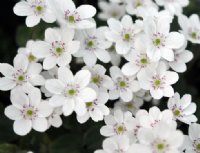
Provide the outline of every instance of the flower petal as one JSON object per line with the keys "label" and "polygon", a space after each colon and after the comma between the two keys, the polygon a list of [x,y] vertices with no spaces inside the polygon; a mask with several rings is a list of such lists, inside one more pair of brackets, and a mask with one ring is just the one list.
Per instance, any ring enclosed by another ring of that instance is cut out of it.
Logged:
{"label": "flower petal", "polygon": [[15,121],[13,126],[14,130],[15,133],[22,136],[26,135],[30,132],[32,128],[32,124],[30,120],[26,120],[22,119],[24,120],[17,120]]}

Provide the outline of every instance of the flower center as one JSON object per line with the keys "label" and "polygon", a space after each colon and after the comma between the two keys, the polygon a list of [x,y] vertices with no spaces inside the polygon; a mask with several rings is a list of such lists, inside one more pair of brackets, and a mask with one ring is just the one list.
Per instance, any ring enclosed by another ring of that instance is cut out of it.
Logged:
{"label": "flower center", "polygon": [[129,102],[126,104],[126,107],[130,109],[133,108],[134,108],[134,107],[133,103]]}
{"label": "flower center", "polygon": [[75,21],[75,17],[73,15],[69,15],[71,16],[68,16],[67,20],[69,21],[67,22],[74,23]]}
{"label": "flower center", "polygon": [[62,52],[62,48],[58,47],[55,49],[55,50],[57,54],[61,54]]}
{"label": "flower center", "polygon": [[24,81],[24,76],[23,75],[19,75],[18,77],[18,81]]}
{"label": "flower center", "polygon": [[148,60],[146,58],[142,58],[140,61],[140,63],[144,65],[148,63]]}
{"label": "flower center", "polygon": [[32,116],[34,112],[32,111],[34,110],[29,109],[26,111],[26,115],[30,117]]}
{"label": "flower center", "polygon": [[200,143],[196,145],[196,150],[200,151]]}
{"label": "flower center", "polygon": [[124,33],[124,39],[125,41],[129,41],[130,39],[130,34],[126,33],[125,35]]}
{"label": "flower center", "polygon": [[126,87],[126,82],[124,81],[120,81],[119,84],[120,87]]}
{"label": "flower center", "polygon": [[99,76],[96,76],[92,77],[92,82],[96,84],[98,84],[100,81],[100,77]]}
{"label": "flower center", "polygon": [[175,117],[176,115],[176,117],[180,116],[181,113],[180,110],[176,109],[173,113]]}
{"label": "flower center", "polygon": [[68,95],[73,96],[76,94],[76,90],[72,89],[69,89],[67,92]]}
{"label": "flower center", "polygon": [[157,87],[159,87],[161,83],[161,81],[159,80],[154,80],[154,85]]}
{"label": "flower center", "polygon": [[192,32],[191,35],[192,38],[195,39],[197,38],[197,33],[196,32]]}
{"label": "flower center", "polygon": [[43,7],[41,6],[36,6],[35,8],[37,12],[41,12],[43,9]]}
{"label": "flower center", "polygon": [[87,47],[89,48],[93,47],[94,43],[92,40],[91,40],[87,42]]}
{"label": "flower center", "polygon": [[156,149],[160,151],[163,150],[165,147],[165,145],[161,143],[160,143],[158,144],[157,144],[156,148],[158,148]]}
{"label": "flower center", "polygon": [[89,108],[93,106],[93,102],[86,102],[86,107]]}
{"label": "flower center", "polygon": [[161,44],[161,39],[159,38],[157,38],[153,40],[153,44],[156,46],[162,45]]}
{"label": "flower center", "polygon": [[29,63],[30,62],[32,62],[36,60],[36,57],[32,54],[30,53],[28,56]]}

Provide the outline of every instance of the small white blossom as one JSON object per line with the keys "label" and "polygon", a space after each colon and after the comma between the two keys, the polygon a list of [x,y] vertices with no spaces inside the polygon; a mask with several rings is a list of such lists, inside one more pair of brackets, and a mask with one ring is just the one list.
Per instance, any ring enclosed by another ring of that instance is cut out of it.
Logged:
{"label": "small white blossom", "polygon": [[107,92],[104,90],[100,89],[99,90],[97,86],[94,85],[90,87],[93,87],[91,88],[95,90],[97,94],[97,98],[92,101],[89,101],[84,104],[86,104],[87,112],[82,116],[77,116],[77,120],[81,123],[84,123],[85,122],[91,117],[93,121],[97,122],[103,120],[105,115],[109,115],[109,108],[105,105],[108,101],[109,100],[109,96]]}
{"label": "small white blossom", "polygon": [[60,67],[58,70],[58,79],[50,79],[46,81],[45,86],[47,90],[53,94],[49,101],[51,106],[56,107],[61,107],[62,105],[62,110],[64,115],[67,116],[71,115],[74,110],[79,116],[81,116],[85,114],[87,110],[85,102],[92,101],[97,98],[96,97],[96,92],[92,89],[86,86],[90,83],[91,76],[90,72],[86,70],[81,70],[75,74],[75,77],[72,73],[68,68],[64,67]]}
{"label": "small white blossom", "polygon": [[62,115],[62,108],[60,107],[56,107],[58,108],[54,108],[54,109],[49,117],[47,118],[48,120],[49,127],[52,126],[58,128],[62,125],[63,122],[60,116]]}
{"label": "small white blossom", "polygon": [[143,73],[143,74],[141,73],[139,77],[138,75],[138,78],[140,85],[141,88],[146,90],[150,90],[150,92],[151,96],[155,99],[160,99],[163,97],[172,97],[174,94],[174,90],[171,85],[176,83],[178,81],[179,77],[177,73],[176,72],[168,71],[166,66],[164,63],[160,63],[157,69],[151,69]]}
{"label": "small white blossom", "polygon": [[6,107],[5,111],[5,115],[12,120],[14,120],[14,125],[13,127],[16,134],[20,135],[24,135],[28,134],[31,130],[32,128],[37,131],[42,132],[43,132],[48,129],[48,125],[46,117],[48,117],[52,112],[52,108],[49,106],[48,101],[42,101],[41,98],[41,92],[37,89],[32,89],[28,95],[27,95],[19,90],[14,90],[11,94],[11,99],[12,105]]}
{"label": "small white blossom", "polygon": [[70,63],[72,58],[71,54],[73,54],[78,51],[80,42],[76,41],[73,41],[74,35],[74,30],[66,28],[59,29],[55,29],[49,28],[45,31],[45,41],[39,41],[35,43],[35,47],[33,49],[33,55],[37,57],[38,58],[44,58],[43,64],[43,68],[46,70],[48,70],[54,68],[56,65],[57,64],[60,66],[66,66]]}
{"label": "small white blossom", "polygon": [[96,8],[90,5],[82,5],[77,8],[72,0],[52,0],[52,5],[55,6],[55,9],[58,21],[62,24],[60,25],[65,25],[70,28],[81,29],[86,29],[95,27],[95,23],[89,20],[96,15]]}
{"label": "small white blossom", "polygon": [[95,65],[98,59],[104,63],[108,63],[110,60],[110,56],[107,50],[112,44],[112,43],[106,40],[104,34],[109,29],[106,27],[101,27],[99,28],[92,28],[84,31],[80,31],[78,36],[77,36],[80,41],[81,41],[81,45],[80,49],[75,55],[78,57],[83,57],[83,59],[86,65],[91,66]]}
{"label": "small white blossom", "polygon": [[106,38],[110,41],[116,43],[115,48],[116,46],[116,51],[118,54],[122,54],[124,55],[128,53],[131,49],[134,49],[134,44],[136,37],[136,36],[140,31],[140,30],[134,23],[133,25],[133,21],[131,17],[132,16],[126,15],[122,18],[121,22],[113,18],[111,18],[108,20],[108,24],[110,29],[110,31],[105,33]]}
{"label": "small white blossom", "polygon": [[178,93],[174,93],[176,94],[171,98],[169,99],[168,104],[168,108],[173,111],[174,117],[176,119],[187,124],[191,124],[193,122],[197,122],[197,118],[194,114],[196,111],[196,104],[192,102],[191,101],[191,95],[185,94],[181,99],[180,96]]}
{"label": "small white blossom", "polygon": [[19,2],[14,6],[14,13],[19,16],[27,16],[26,20],[26,24],[28,27],[32,27],[38,24],[42,18],[45,22],[50,23],[52,23],[56,21],[56,19],[55,15],[50,6],[49,1],[49,0],[23,0]]}
{"label": "small white blossom", "polygon": [[135,78],[135,76],[132,76],[128,77],[124,75],[123,74],[119,68],[115,66],[114,66],[110,68],[110,74],[114,82],[114,86],[113,88],[109,90],[110,99],[112,100],[120,98],[124,101],[127,102],[132,100],[133,96],[133,92],[136,92],[140,90],[140,87],[138,82]]}
{"label": "small white blossom", "polygon": [[184,15],[180,15],[178,18],[179,26],[180,24],[182,31],[181,29],[181,33],[183,33],[185,35],[186,39],[193,43],[195,43],[200,44],[200,20],[198,15],[197,14],[193,14],[188,18]]}
{"label": "small white blossom", "polygon": [[120,19],[121,17],[125,15],[125,9],[124,5],[121,5],[117,3],[108,2],[104,1],[102,1],[98,3],[99,8],[103,11],[98,14],[98,18],[102,20],[108,20],[110,18]]}
{"label": "small white blossom", "polygon": [[18,54],[14,59],[14,67],[8,64],[2,63],[0,65],[0,72],[5,76],[1,78],[0,79],[0,90],[6,91],[18,88],[26,92],[30,90],[34,86],[39,86],[43,85],[45,81],[43,77],[40,74],[41,70],[42,72],[42,68],[41,64],[37,63],[33,63],[29,64],[29,62],[26,56],[21,54]]}

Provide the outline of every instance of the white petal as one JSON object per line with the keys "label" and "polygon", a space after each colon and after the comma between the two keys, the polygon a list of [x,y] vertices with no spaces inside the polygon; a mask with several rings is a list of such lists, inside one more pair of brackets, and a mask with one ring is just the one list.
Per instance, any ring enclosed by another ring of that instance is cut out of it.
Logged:
{"label": "white petal", "polygon": [[57,128],[59,128],[62,124],[63,123],[61,117],[59,116],[54,116],[52,119],[51,117],[49,121],[51,125]]}
{"label": "white petal", "polygon": [[174,84],[178,81],[179,77],[177,73],[175,72],[167,71],[165,74],[166,80],[166,84],[170,84],[168,85]]}
{"label": "white petal", "polygon": [[[61,31],[60,33],[59,29],[53,28],[49,28],[45,30],[45,41],[49,43],[51,43],[57,41],[61,41]],[[49,52],[49,49],[48,50]]]}
{"label": "white petal", "polygon": [[56,18],[53,12],[48,9],[47,9],[45,13],[43,14],[42,18],[45,22],[50,23],[52,23],[56,21]]}
{"label": "white petal", "polygon": [[165,97],[172,97],[174,94],[174,90],[171,86],[167,86],[167,88],[166,86],[163,92]]}
{"label": "white petal", "polygon": [[68,116],[71,115],[75,108],[75,101],[72,99],[71,99],[67,101],[68,102],[64,104],[66,105],[64,105],[62,111],[63,109],[63,114],[64,116]]}
{"label": "white petal", "polygon": [[136,64],[130,62],[128,63],[127,63],[122,67],[122,71],[124,75],[129,76],[135,75],[138,71],[139,71],[140,67],[136,66]]}
{"label": "white petal", "polygon": [[93,28],[97,25],[93,22],[88,20],[82,20],[76,23],[78,24],[75,24],[75,28],[78,29],[88,29]]}
{"label": "white petal", "polygon": [[119,96],[119,91],[114,89],[115,90],[110,90],[109,93],[109,99],[112,100],[118,99],[120,95]]}
{"label": "white petal", "polygon": [[82,89],[82,87],[86,87],[89,83],[91,78],[91,73],[87,70],[81,70],[77,72],[74,78],[75,83],[78,84]]}
{"label": "white petal", "polygon": [[66,96],[65,98],[63,95],[54,95],[51,99],[50,97],[49,104],[53,107],[59,107],[63,105],[64,105],[65,102],[67,102]]}
{"label": "white petal", "polygon": [[111,59],[109,53],[105,50],[99,50],[101,49],[97,50],[96,49],[95,53],[98,59],[103,62],[106,63],[108,63],[110,60]]}
{"label": "white petal", "polygon": [[14,72],[15,74],[15,69],[10,65],[8,64],[0,63],[0,71],[3,75],[7,77],[11,77],[13,74]]}
{"label": "white petal", "polygon": [[163,91],[159,89],[155,90],[156,89],[151,89],[150,92],[153,98],[156,99],[161,99],[163,96]]}
{"label": "white petal", "polygon": [[30,78],[30,83],[34,86],[41,86],[45,84],[45,80],[43,76],[39,75],[36,75]]}
{"label": "white petal", "polygon": [[36,118],[36,119],[32,121],[33,125],[33,129],[39,132],[43,132],[47,130],[48,126],[48,123],[46,118]]}
{"label": "white petal", "polygon": [[113,31],[117,33],[121,32],[122,28],[122,27],[121,23],[117,20],[113,18],[112,18],[107,21],[107,22],[109,26],[109,28]]}
{"label": "white petal", "polygon": [[31,6],[28,2],[24,1],[22,1],[18,2],[14,7],[13,10],[16,15],[21,16],[26,16],[34,14],[33,13],[32,8],[31,10]]}
{"label": "white petal", "polygon": [[29,64],[29,62],[26,56],[21,54],[18,54],[14,59],[14,68],[18,69],[16,70],[20,70],[21,69],[24,73],[26,71]]}
{"label": "white petal", "polygon": [[48,101],[43,101],[39,103],[38,108],[38,113],[39,117],[46,117],[50,116],[53,111],[53,110],[52,106],[51,108]]}
{"label": "white petal", "polygon": [[70,54],[66,52],[62,54],[57,60],[57,64],[60,66],[66,66],[71,62],[72,58]]}
{"label": "white petal", "polygon": [[197,107],[195,103],[191,103],[186,109],[185,108],[183,114],[188,115],[190,115],[196,112]]}
{"label": "white petal", "polygon": [[67,46],[67,49],[70,54],[74,54],[75,53],[79,50],[80,46],[80,42],[78,41],[70,41]]}
{"label": "white petal", "polygon": [[85,103],[82,99],[78,98],[76,98],[75,103],[75,111],[78,116],[83,116],[86,112],[87,111]]}
{"label": "white petal", "polygon": [[0,90],[5,91],[11,90],[12,89],[16,86],[16,82],[13,81],[13,80],[3,77],[4,78],[0,78]]}
{"label": "white petal", "polygon": [[23,92],[18,90],[13,90],[11,93],[11,98],[10,96],[12,104],[16,107],[20,109],[22,109],[25,104],[26,106],[29,105],[29,99],[27,95]]}
{"label": "white petal", "polygon": [[180,52],[179,57],[182,61],[183,59],[183,62],[187,63],[187,62],[191,61],[193,57],[193,53],[190,51],[185,51],[181,53]]}
{"label": "white petal", "polygon": [[94,66],[96,64],[97,60],[97,58],[94,53],[88,53],[84,55],[83,58],[84,61],[86,65],[90,66]]}
{"label": "white petal", "polygon": [[133,96],[133,94],[131,90],[130,89],[126,89],[126,91],[122,91],[120,92],[120,96],[124,102],[128,102],[132,100]]}
{"label": "white petal", "polygon": [[179,61],[175,62],[169,63],[170,67],[175,71],[181,73],[185,72],[187,68],[186,64],[182,62],[177,62]]}
{"label": "white petal", "polygon": [[127,29],[133,26],[133,22],[131,16],[127,15],[126,15],[122,18],[121,22],[124,28]]}
{"label": "white petal", "polygon": [[69,68],[64,67],[60,67],[58,70],[58,79],[62,81],[63,83],[68,84],[72,84],[74,82],[74,78],[73,74],[69,69]]}
{"label": "white petal", "polygon": [[181,34],[177,32],[171,32],[168,36],[166,40],[166,44],[165,42],[166,47],[173,49],[178,49],[184,45],[185,39],[184,35]]}
{"label": "white petal", "polygon": [[47,80],[45,84],[45,88],[50,92],[54,94],[61,94],[63,92],[65,85],[64,87],[63,83],[56,79],[51,79]]}
{"label": "white petal", "polygon": [[[37,57],[38,58],[42,58],[46,57],[50,55],[50,45],[48,43],[41,41],[37,41],[33,47],[32,51],[33,55]],[[45,33],[46,35],[46,30]]]}
{"label": "white petal", "polygon": [[103,126],[100,130],[101,135],[108,137],[111,136],[115,135],[113,128],[114,127],[108,126]]}
{"label": "white petal", "polygon": [[91,18],[96,14],[96,10],[93,6],[89,5],[83,5],[79,6],[76,10],[79,14],[81,19],[84,19]]}
{"label": "white petal", "polygon": [[30,104],[33,106],[37,106],[41,101],[41,93],[39,89],[38,88],[34,88],[36,89],[31,90],[29,94]]}
{"label": "white petal", "polygon": [[56,65],[57,58],[54,56],[50,56],[46,58],[45,58],[43,63],[43,67],[46,71],[47,70],[54,68]]}
{"label": "white petal", "polygon": [[30,76],[33,75],[39,75],[37,74],[41,73],[42,69],[42,65],[38,63],[31,63],[29,66],[29,67],[27,71],[27,72]]}
{"label": "white petal", "polygon": [[193,124],[189,127],[189,137],[193,140],[195,140],[199,138],[200,129],[200,125],[195,123]]}
{"label": "white petal", "polygon": [[26,135],[31,131],[32,125],[31,121],[30,120],[26,120],[22,119],[24,120],[19,120],[15,121],[13,126],[14,128],[15,133],[22,136]]}
{"label": "white petal", "polygon": [[22,119],[22,115],[20,110],[14,106],[12,105],[9,106],[5,108],[5,112],[4,112],[7,117],[12,120],[18,120]]}
{"label": "white petal", "polygon": [[33,27],[37,25],[38,23],[39,25],[40,19],[41,18],[35,15],[30,15],[32,16],[27,16],[26,21],[27,28],[28,27]]}
{"label": "white petal", "polygon": [[181,99],[181,105],[183,109],[187,108],[190,104],[192,100],[192,99],[191,95],[187,94],[183,95],[183,97]]}
{"label": "white petal", "polygon": [[174,61],[174,53],[172,49],[164,48],[162,48],[161,51],[161,56],[168,61]]}
{"label": "white petal", "polygon": [[97,95],[95,91],[96,90],[94,90],[91,88],[86,87],[85,89],[84,87],[84,89],[80,91],[79,97],[85,102],[89,102],[94,100],[95,99]]}

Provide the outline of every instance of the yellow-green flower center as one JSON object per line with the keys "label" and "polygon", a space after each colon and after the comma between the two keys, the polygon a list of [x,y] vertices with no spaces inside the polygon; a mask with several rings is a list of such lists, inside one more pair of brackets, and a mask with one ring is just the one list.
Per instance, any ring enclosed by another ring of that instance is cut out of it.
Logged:
{"label": "yellow-green flower center", "polygon": [[200,149],[200,143],[196,145],[196,148],[199,152]]}
{"label": "yellow-green flower center", "polygon": [[147,64],[148,62],[149,61],[145,58],[143,58],[140,60],[141,64]]}
{"label": "yellow-green flower center", "polygon": [[93,102],[86,102],[86,107],[88,108],[93,106]]}
{"label": "yellow-green flower center", "polygon": [[76,91],[77,90],[71,89],[70,89],[67,91],[68,95],[72,96],[75,95]]}
{"label": "yellow-green flower center", "polygon": [[154,45],[159,46],[161,43],[161,39],[160,38],[156,38],[153,42]]}
{"label": "yellow-green flower center", "polygon": [[68,22],[73,23],[75,20],[74,16],[68,16]]}
{"label": "yellow-green flower center", "polygon": [[33,114],[33,110],[30,109],[26,111],[27,116],[32,116]]}
{"label": "yellow-green flower center", "polygon": [[19,82],[20,81],[24,81],[24,77],[25,76],[21,75],[19,76],[18,77]]}
{"label": "yellow-green flower center", "polygon": [[57,54],[61,54],[62,52],[62,48],[58,47],[55,49],[55,50]]}
{"label": "yellow-green flower center", "polygon": [[119,84],[120,87],[126,87],[126,82],[124,81],[120,81]]}
{"label": "yellow-green flower center", "polygon": [[197,33],[196,32],[192,32],[191,35],[192,38],[195,39],[197,38]]}
{"label": "yellow-green flower center", "polygon": [[129,41],[130,39],[130,34],[126,34],[128,33],[124,34],[124,39],[125,41]]}
{"label": "yellow-green flower center", "polygon": [[92,40],[91,40],[87,42],[87,47],[89,48],[93,47],[94,43]]}
{"label": "yellow-green flower center", "polygon": [[160,86],[161,82],[160,80],[156,80],[155,79],[154,84],[156,87]]}
{"label": "yellow-green flower center", "polygon": [[125,130],[123,126],[121,126],[123,125],[119,126],[118,125],[117,130],[119,133],[124,131]]}
{"label": "yellow-green flower center", "polygon": [[157,144],[157,149],[159,150],[163,150],[165,146],[163,145],[165,144],[159,143],[161,144]]}
{"label": "yellow-green flower center", "polygon": [[41,6],[36,6],[36,8],[35,8],[37,12],[41,12],[43,9],[43,7]]}
{"label": "yellow-green flower center", "polygon": [[93,78],[91,79],[93,83],[97,84],[98,83],[100,82],[100,77],[98,76],[93,76],[95,77],[91,77]]}
{"label": "yellow-green flower center", "polygon": [[33,54],[29,54],[28,59],[31,63],[32,62],[36,60],[36,58]]}
{"label": "yellow-green flower center", "polygon": [[129,102],[126,104],[126,107],[130,109],[134,107],[133,103]]}
{"label": "yellow-green flower center", "polygon": [[181,114],[180,110],[176,109],[178,110],[176,110],[173,112],[174,116],[178,117],[179,115],[180,117],[180,112]]}

